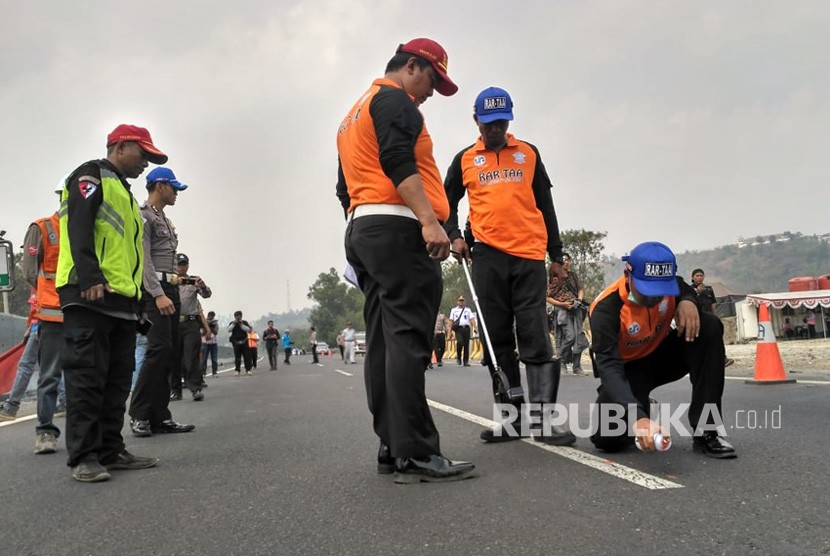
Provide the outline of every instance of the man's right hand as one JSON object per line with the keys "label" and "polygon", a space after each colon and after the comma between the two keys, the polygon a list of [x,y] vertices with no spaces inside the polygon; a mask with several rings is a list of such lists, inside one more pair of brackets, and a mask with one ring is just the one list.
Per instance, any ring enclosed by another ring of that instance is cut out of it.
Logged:
{"label": "man's right hand", "polygon": [[452,241],[451,249],[452,255],[460,264],[462,257],[469,262],[471,261],[471,253],[470,255],[469,247],[466,242],[463,238],[457,238]]}
{"label": "man's right hand", "polygon": [[435,219],[434,222],[422,227],[422,236],[425,242],[430,258],[436,259],[442,261],[448,257],[450,252],[450,242],[448,237],[442,226]]}
{"label": "man's right hand", "polygon": [[93,302],[101,300],[104,298],[104,292],[114,293],[114,291],[108,283],[96,284],[87,289],[80,292],[81,298],[87,301]]}
{"label": "man's right hand", "polygon": [[168,316],[175,314],[175,307],[172,301],[165,295],[163,294],[155,298],[155,304],[161,315]]}
{"label": "man's right hand", "polygon": [[637,420],[635,424],[635,433],[643,451],[648,452],[652,452],[656,450],[653,437],[656,433],[660,433],[663,437],[665,442],[670,442],[670,436],[668,432],[656,422],[648,418],[644,417]]}

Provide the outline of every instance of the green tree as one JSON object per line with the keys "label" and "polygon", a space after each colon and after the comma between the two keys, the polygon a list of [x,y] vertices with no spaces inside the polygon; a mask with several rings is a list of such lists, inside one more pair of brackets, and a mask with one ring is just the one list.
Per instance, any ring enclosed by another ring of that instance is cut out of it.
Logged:
{"label": "green tree", "polygon": [[475,312],[475,308],[472,294],[467,282],[462,265],[452,257],[442,262],[443,290],[442,298],[439,307],[446,315],[452,307],[456,305],[457,297],[464,296],[467,301],[467,305]]}
{"label": "green tree", "polygon": [[336,337],[350,319],[357,330],[366,329],[362,314],[363,300],[363,295],[361,291],[342,280],[334,267],[326,273],[321,273],[309,289],[308,298],[318,304],[312,309],[309,319],[309,323],[317,328],[318,340],[326,342],[331,345],[336,346]]}
{"label": "green tree", "polygon": [[570,253],[572,269],[583,281],[586,300],[591,300],[599,294],[605,285],[605,270],[610,264],[608,258],[603,254],[604,248],[603,239],[607,236],[607,232],[600,232],[581,229],[577,230],[562,230],[561,236],[565,252]]}

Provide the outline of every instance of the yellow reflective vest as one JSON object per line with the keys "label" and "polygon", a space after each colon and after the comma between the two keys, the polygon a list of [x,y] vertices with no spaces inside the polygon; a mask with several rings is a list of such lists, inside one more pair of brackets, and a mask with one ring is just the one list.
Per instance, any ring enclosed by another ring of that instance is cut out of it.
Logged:
{"label": "yellow reflective vest", "polygon": [[[108,168],[99,166],[103,201],[97,212],[94,223],[94,243],[99,267],[110,287],[118,294],[127,298],[140,299],[143,267],[143,231],[144,225],[138,205],[129,190],[125,188],[117,174]],[[56,285],[57,289],[68,284],[78,285],[78,277],[71,251],[68,230],[68,188],[62,192],[60,213],[60,254],[58,262]]]}

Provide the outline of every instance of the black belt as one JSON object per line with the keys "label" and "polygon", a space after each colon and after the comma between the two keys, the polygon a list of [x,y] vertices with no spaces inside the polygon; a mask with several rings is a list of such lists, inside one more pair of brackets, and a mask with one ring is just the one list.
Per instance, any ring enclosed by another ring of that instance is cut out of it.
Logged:
{"label": "black belt", "polygon": [[458,325],[457,328],[468,328],[471,326],[467,325]]}
{"label": "black belt", "polygon": [[198,315],[181,315],[180,318],[180,322],[195,321],[200,320],[200,316]]}

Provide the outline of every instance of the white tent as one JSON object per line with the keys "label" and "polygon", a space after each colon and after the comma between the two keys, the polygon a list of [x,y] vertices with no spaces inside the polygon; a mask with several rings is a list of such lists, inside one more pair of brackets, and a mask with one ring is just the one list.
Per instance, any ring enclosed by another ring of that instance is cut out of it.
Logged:
{"label": "white tent", "polygon": [[825,309],[830,310],[830,290],[811,290],[808,291],[768,293],[747,295],[746,301],[756,306],[764,304],[771,308],[780,310],[786,307],[794,309],[800,308],[813,309],[811,310],[820,309],[821,317],[820,321],[825,339],[828,335],[825,313]]}

